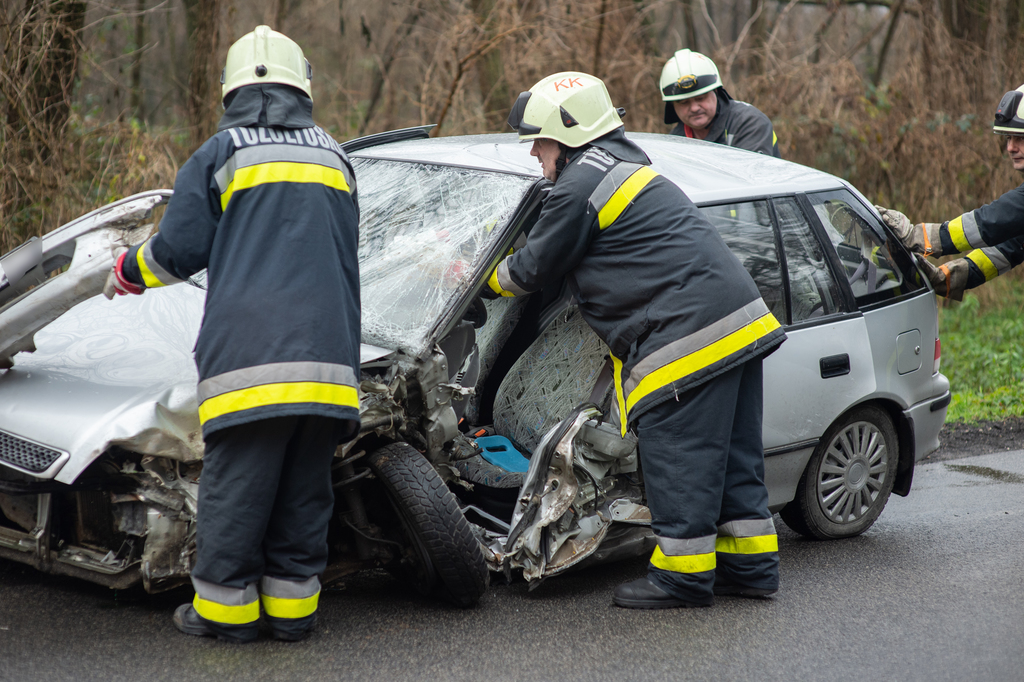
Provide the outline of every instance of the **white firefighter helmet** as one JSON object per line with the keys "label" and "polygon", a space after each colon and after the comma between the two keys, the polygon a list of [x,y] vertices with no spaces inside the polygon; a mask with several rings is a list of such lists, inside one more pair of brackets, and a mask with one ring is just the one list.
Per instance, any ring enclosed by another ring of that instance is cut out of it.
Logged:
{"label": "white firefighter helmet", "polygon": [[601,79],[581,72],[561,72],[548,77],[535,84],[528,92],[521,93],[513,106],[508,118],[509,125],[518,132],[520,141],[529,141],[539,138],[552,139],[568,147],[579,147],[613,131],[623,126],[621,117],[624,112],[614,107],[606,86]]}
{"label": "white firefighter helmet", "polygon": [[993,132],[997,134],[1020,136],[1024,136],[1024,84],[1015,90],[1007,92],[1000,101],[996,111],[993,126]]}
{"label": "white firefighter helmet", "polygon": [[704,94],[722,86],[718,68],[712,60],[704,55],[687,49],[683,49],[676,52],[668,61],[663,68],[660,80],[663,101],[669,102],[687,99]]}
{"label": "white firefighter helmet", "polygon": [[283,34],[262,25],[237,40],[228,50],[225,67],[221,75],[222,99],[235,89],[252,84],[276,83],[288,85],[299,89],[312,99],[310,82],[313,71],[298,44]]}

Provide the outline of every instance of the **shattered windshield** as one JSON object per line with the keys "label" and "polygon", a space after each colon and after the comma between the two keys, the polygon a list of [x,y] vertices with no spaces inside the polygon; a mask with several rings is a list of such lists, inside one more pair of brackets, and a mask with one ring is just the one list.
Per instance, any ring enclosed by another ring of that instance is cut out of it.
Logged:
{"label": "shattered windshield", "polygon": [[505,224],[534,178],[460,168],[354,157],[360,213],[359,250],[363,342],[420,355],[429,346],[428,334],[433,323],[461,290],[473,284],[469,281],[490,240],[498,236],[496,228]]}

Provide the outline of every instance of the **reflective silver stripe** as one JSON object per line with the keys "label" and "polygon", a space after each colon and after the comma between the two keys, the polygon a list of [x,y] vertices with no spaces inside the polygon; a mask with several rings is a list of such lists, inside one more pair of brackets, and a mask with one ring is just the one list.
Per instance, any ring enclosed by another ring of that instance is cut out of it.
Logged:
{"label": "reflective silver stripe", "polygon": [[644,358],[631,370],[629,379],[624,382],[623,387],[624,396],[628,396],[645,376],[656,370],[717,341],[742,328],[770,312],[762,299],[758,298],[745,306],[708,326],[661,348]]}
{"label": "reflective silver stripe", "polygon": [[293,362],[273,363],[231,371],[200,381],[197,390],[198,403],[201,403],[222,394],[266,384],[304,382],[329,383],[357,387],[356,377],[352,368],[341,364],[301,361]]}
{"label": "reflective silver stripe", "polygon": [[250,583],[243,589],[226,587],[207,582],[192,576],[191,580],[195,590],[201,599],[228,606],[245,606],[257,601],[259,597],[256,583]]}
{"label": "reflective silver stripe", "polygon": [[753,537],[777,534],[772,518],[767,519],[734,520],[718,526],[718,534],[721,536],[729,536],[738,538]]}
{"label": "reflective silver stripe", "polygon": [[961,215],[961,222],[965,238],[972,248],[976,248],[986,246],[981,236],[978,225],[973,211]]}
{"label": "reflective silver stripe", "polygon": [[317,575],[300,582],[280,579],[268,576],[261,577],[259,592],[264,595],[284,599],[304,599],[316,595],[320,590],[320,585]]}
{"label": "reflective silver stripe", "polygon": [[185,281],[172,275],[161,266],[159,264],[153,256],[151,250],[152,240],[147,240],[142,249],[142,257],[146,267],[154,277],[156,277],[163,285],[171,285]]}
{"label": "reflective silver stripe", "polygon": [[303,147],[282,143],[247,147],[235,151],[215,173],[214,177],[221,193],[225,192],[237,169],[265,163],[282,162],[305,163],[320,165],[342,171],[349,186],[353,186],[352,178],[346,166],[335,152],[317,147]]}
{"label": "reflective silver stripe", "polygon": [[630,163],[620,163],[609,171],[591,194],[589,201],[598,213],[608,202],[621,185],[643,165]]}
{"label": "reflective silver stripe", "polygon": [[981,250],[989,259],[996,268],[999,274],[1003,274],[1009,271],[1013,267],[1003,253],[997,247],[986,247]]}
{"label": "reflective silver stripe", "polygon": [[516,296],[521,296],[529,293],[514,283],[509,273],[507,262],[509,258],[505,258],[498,266],[496,270],[496,275],[499,286],[504,290]]}
{"label": "reflective silver stripe", "polygon": [[717,535],[708,535],[703,537],[684,539],[669,538],[658,536],[657,542],[663,554],[667,556],[680,556],[701,555],[715,552],[716,542]]}

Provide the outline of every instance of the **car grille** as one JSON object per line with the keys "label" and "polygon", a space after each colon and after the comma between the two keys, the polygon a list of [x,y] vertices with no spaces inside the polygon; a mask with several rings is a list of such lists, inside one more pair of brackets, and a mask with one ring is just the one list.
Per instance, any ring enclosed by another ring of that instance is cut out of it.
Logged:
{"label": "car grille", "polygon": [[61,455],[60,451],[33,443],[4,432],[0,431],[0,461],[8,463],[25,470],[33,472],[42,472],[52,465]]}

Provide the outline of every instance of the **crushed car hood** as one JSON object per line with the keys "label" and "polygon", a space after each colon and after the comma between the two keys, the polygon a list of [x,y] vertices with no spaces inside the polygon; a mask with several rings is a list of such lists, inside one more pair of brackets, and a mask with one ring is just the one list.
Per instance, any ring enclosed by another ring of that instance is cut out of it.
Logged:
{"label": "crushed car hood", "polygon": [[108,301],[101,296],[88,299],[35,334],[36,352],[17,354],[14,367],[0,374],[0,430],[11,436],[61,452],[43,471],[17,466],[36,476],[72,483],[86,466],[111,446],[186,461],[200,458],[203,451],[195,394],[197,374],[191,351],[199,332],[205,292],[193,286],[180,286],[150,291],[144,296],[124,296]]}

